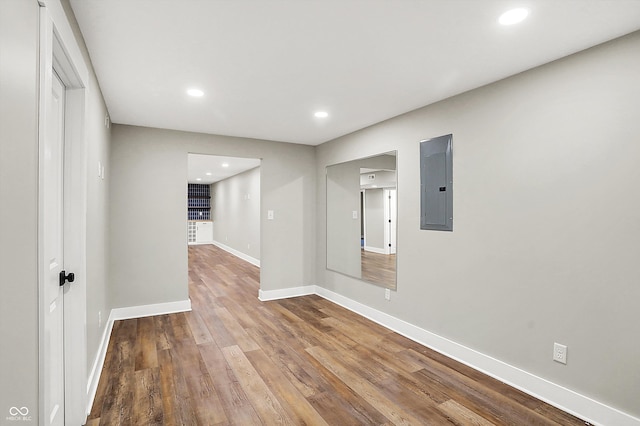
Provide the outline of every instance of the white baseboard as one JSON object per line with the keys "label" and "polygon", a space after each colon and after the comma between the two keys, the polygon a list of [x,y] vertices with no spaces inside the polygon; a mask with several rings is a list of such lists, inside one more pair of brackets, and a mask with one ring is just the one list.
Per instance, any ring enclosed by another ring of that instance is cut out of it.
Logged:
{"label": "white baseboard", "polygon": [[120,320],[150,316],[161,315],[180,312],[191,311],[191,303],[190,298],[186,300],[154,304],[125,307],[112,309],[110,317],[113,317],[113,320]]}
{"label": "white baseboard", "polygon": [[357,313],[406,337],[501,381],[547,403],[563,410],[595,425],[640,426],[640,419],[594,400],[578,393],[474,350],[370,307],[319,286],[308,286],[315,287],[315,294]]}
{"label": "white baseboard", "polygon": [[316,292],[316,288],[315,284],[310,286],[303,286],[291,288],[274,290],[266,290],[268,291],[259,290],[259,297],[258,297],[260,301],[266,301],[282,299],[315,294]]}
{"label": "white baseboard", "polygon": [[103,368],[111,333],[113,328],[114,322],[112,314],[110,314],[105,326],[101,341],[90,373],[88,378],[87,389],[87,406],[86,411],[87,415],[90,413],[95,397],[101,373]]}
{"label": "white baseboard", "polygon": [[388,254],[385,250],[384,248],[379,248],[368,246],[364,246],[363,250],[370,252],[381,254]]}
{"label": "white baseboard", "polygon": [[213,241],[212,244],[232,254],[237,257],[246,261],[254,265],[255,266],[260,267],[260,260],[250,256],[237,250],[223,244],[217,241]]}
{"label": "white baseboard", "polygon": [[88,378],[87,389],[87,399],[88,403],[86,411],[89,414],[94,401],[101,373],[103,368],[110,337],[113,327],[115,321],[127,319],[189,311],[191,311],[191,302],[188,298],[187,300],[146,305],[117,308],[112,309],[108,318],[96,356],[90,373]]}

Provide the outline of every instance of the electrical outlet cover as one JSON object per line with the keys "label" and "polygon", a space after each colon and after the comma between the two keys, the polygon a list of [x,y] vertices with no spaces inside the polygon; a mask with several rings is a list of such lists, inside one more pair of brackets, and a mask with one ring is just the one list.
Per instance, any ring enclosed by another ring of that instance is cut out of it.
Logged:
{"label": "electrical outlet cover", "polygon": [[553,360],[560,363],[565,364],[567,363],[567,346],[558,343],[554,343]]}

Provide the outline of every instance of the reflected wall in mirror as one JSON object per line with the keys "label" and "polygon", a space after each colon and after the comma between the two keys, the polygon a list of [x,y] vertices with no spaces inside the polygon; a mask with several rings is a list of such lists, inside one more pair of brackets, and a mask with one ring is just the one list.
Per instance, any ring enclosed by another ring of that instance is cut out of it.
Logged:
{"label": "reflected wall in mirror", "polygon": [[396,241],[397,223],[396,152],[392,151],[378,155],[329,166],[326,168],[327,214],[327,269],[391,289],[396,289]]}

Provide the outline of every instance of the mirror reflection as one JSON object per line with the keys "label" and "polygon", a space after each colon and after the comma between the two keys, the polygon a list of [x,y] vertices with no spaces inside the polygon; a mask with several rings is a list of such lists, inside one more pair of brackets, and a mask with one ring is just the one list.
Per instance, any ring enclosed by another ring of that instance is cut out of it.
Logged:
{"label": "mirror reflection", "polygon": [[327,201],[327,269],[391,289],[396,289],[396,218],[397,214],[396,163],[396,151],[333,165],[326,167]]}

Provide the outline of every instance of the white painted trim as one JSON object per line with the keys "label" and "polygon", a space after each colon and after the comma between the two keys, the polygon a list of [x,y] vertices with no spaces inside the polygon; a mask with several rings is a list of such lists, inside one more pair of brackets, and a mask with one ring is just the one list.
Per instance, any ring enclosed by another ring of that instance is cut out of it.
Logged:
{"label": "white painted trim", "polygon": [[128,319],[168,314],[182,312],[191,311],[191,303],[190,299],[186,300],[153,304],[116,308],[112,309],[110,316],[114,321]]}
{"label": "white painted trim", "polygon": [[87,382],[87,401],[86,414],[89,415],[94,401],[97,390],[107,351],[110,338],[114,323],[113,315],[113,311],[111,311],[103,332],[102,338]]}
{"label": "white painted trim", "polygon": [[389,254],[385,252],[385,249],[367,246],[365,244],[364,249],[366,251],[381,254]]}
{"label": "white painted trim", "polygon": [[188,242],[188,245],[209,245],[214,243],[210,241],[209,241],[207,242]]}
{"label": "white painted trim", "polygon": [[282,299],[302,296],[316,294],[317,286],[313,285],[308,286],[303,286],[283,289],[271,290],[265,290],[260,289],[258,297],[260,301],[266,301]]}
{"label": "white painted trim", "polygon": [[40,0],[49,12],[57,38],[62,42],[62,47],[66,56],[69,58],[70,62],[73,66],[73,71],[78,79],[82,82],[82,87],[87,87],[89,72],[79,47],[67,18],[60,0]]}
{"label": "white painted trim", "polygon": [[112,309],[108,318],[99,348],[90,373],[87,384],[87,402],[86,413],[89,414],[94,401],[101,373],[103,368],[109,342],[111,334],[115,321],[136,318],[182,312],[191,311],[191,302],[188,298],[187,300],[146,305],[117,308]]}
{"label": "white painted trim", "polygon": [[[50,120],[48,108],[54,68],[61,77],[66,90],[65,123],[65,169],[64,200],[65,223],[74,223],[73,235],[66,233],[64,237],[65,253],[64,268],[73,271],[78,278],[73,286],[65,290],[64,329],[65,399],[62,408],[66,424],[83,424],[86,419],[83,412],[86,402],[83,386],[87,376],[87,336],[83,322],[86,318],[86,217],[87,213],[86,178],[86,104],[88,80],[88,69],[62,6],[59,0],[44,0],[40,2],[39,75],[39,105],[38,109],[39,153],[38,221],[39,225],[38,242],[39,272],[38,293],[43,301],[44,287],[42,250],[44,215],[43,207],[44,193],[44,142],[47,135],[47,127]],[[44,413],[46,375],[43,359],[47,358],[43,338],[44,322],[40,319],[39,362],[40,367],[39,380],[40,412]],[[40,312],[46,311],[46,307],[39,306]]]}
{"label": "white painted trim", "polygon": [[212,244],[243,260],[244,260],[260,268],[260,260],[234,249],[221,243],[217,241],[213,241]]}
{"label": "white painted trim", "polygon": [[41,7],[39,11],[39,65],[38,76],[39,80],[38,107],[38,154],[39,158],[38,173],[38,229],[37,233],[38,237],[37,250],[38,264],[38,334],[38,410],[44,417],[46,412],[45,407],[45,384],[47,379],[46,374],[45,361],[49,355],[45,350],[45,313],[49,309],[45,304],[45,278],[44,273],[46,269],[44,247],[44,179],[43,166],[45,157],[44,148],[44,139],[47,129],[47,94],[51,93],[53,50],[52,46],[53,34],[53,24],[49,16],[49,10]]}
{"label": "white painted trim", "polygon": [[547,403],[563,410],[595,425],[640,426],[640,419],[530,373],[426,330],[319,286],[314,286],[316,294],[341,306],[365,317],[427,347],[432,349],[524,392]]}
{"label": "white painted trim", "polygon": [[[499,380],[509,385],[595,425],[640,426],[640,419],[561,386],[445,338],[324,288],[316,285],[310,285],[277,290],[259,291],[259,300],[266,301],[315,294],[367,318],[408,338]],[[190,300],[160,304],[113,309],[109,318],[98,354],[92,370],[88,386],[89,398],[88,414],[93,402],[99,379],[95,372],[101,372],[109,337],[115,320],[162,314],[190,310]]]}

